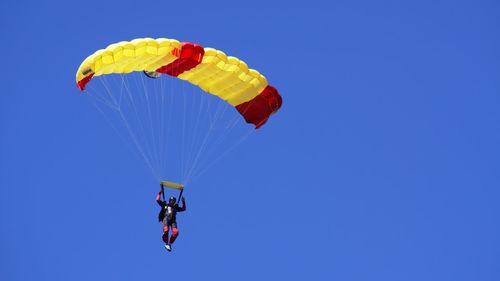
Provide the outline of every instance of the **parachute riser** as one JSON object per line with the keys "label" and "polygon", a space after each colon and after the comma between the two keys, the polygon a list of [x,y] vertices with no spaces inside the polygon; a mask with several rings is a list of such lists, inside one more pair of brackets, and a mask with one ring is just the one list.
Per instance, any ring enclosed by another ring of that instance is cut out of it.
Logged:
{"label": "parachute riser", "polygon": [[181,189],[179,196],[177,200],[177,204],[179,204],[182,197],[183,191],[185,189]]}
{"label": "parachute riser", "polygon": [[165,198],[164,186],[160,183],[162,196],[164,203],[166,201]]}

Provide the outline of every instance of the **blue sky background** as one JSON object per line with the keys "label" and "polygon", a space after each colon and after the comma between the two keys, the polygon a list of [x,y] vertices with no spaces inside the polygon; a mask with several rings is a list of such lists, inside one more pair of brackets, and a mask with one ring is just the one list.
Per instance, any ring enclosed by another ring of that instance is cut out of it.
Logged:
{"label": "blue sky background", "polygon": [[[157,280],[163,278],[190,280],[500,280],[500,205],[500,110],[500,2],[496,1],[279,1],[176,2],[98,1],[5,1],[0,2],[0,26],[2,59],[0,105],[0,280]],[[162,249],[160,225],[156,222],[157,206],[153,200],[158,188],[156,180],[75,86],[74,77],[78,65],[90,53],[111,43],[141,37],[166,37],[216,47],[242,59],[264,73],[284,98],[283,108],[265,126],[206,173],[187,191],[188,212],[180,215],[180,235],[171,254]]]}

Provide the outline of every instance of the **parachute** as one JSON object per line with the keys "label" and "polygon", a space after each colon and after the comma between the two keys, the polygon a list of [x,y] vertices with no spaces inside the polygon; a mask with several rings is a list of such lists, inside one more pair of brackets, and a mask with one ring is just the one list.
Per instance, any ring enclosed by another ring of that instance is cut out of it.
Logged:
{"label": "parachute", "polygon": [[[204,48],[197,44],[164,38],[140,38],[129,41],[118,42],[95,52],[83,61],[76,72],[76,84],[78,88],[95,98],[95,105],[122,137],[127,134],[139,153],[145,160],[162,186],[183,190],[187,183],[204,172],[230,150],[240,144],[252,131],[246,132],[244,120],[256,129],[261,128],[282,105],[282,99],[276,88],[268,84],[266,77],[256,70],[249,68],[246,63],[236,57],[228,56],[223,52],[212,48]],[[164,181],[165,177],[172,179],[171,175],[176,168],[180,175],[176,181],[182,184]],[[179,163],[179,167],[168,167],[169,163]],[[97,79],[100,83],[91,81]]]}
{"label": "parachute", "polygon": [[221,51],[211,48],[203,48],[199,45],[188,42],[181,43],[176,40],[163,38],[156,39],[145,38],[111,44],[106,48],[97,51],[82,62],[76,74],[76,80],[78,88],[83,91],[93,77],[103,75],[115,73],[129,73],[135,71],[156,72],[170,75],[185,80],[218,97],[235,107],[247,122],[254,124],[257,129],[267,122],[268,118],[281,107],[282,99],[277,90],[269,84],[264,76],[254,69],[249,69],[246,63],[234,57],[228,56]]}

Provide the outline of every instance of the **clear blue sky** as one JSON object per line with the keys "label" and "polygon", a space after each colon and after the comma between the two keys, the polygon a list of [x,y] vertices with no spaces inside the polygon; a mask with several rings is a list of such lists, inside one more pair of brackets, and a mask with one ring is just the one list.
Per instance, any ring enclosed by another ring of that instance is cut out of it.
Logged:
{"label": "clear blue sky", "polygon": [[[248,280],[416,280],[476,280],[487,281],[500,280],[500,112],[500,3],[496,1],[277,1],[226,1],[8,1],[0,2],[0,23],[2,66],[0,73],[0,280]],[[264,73],[283,95],[283,109],[263,128],[202,176],[186,195],[189,211],[180,216],[180,235],[171,254],[162,249],[155,197],[158,182],[74,85],[74,75],[79,63],[90,53],[109,44],[139,37],[166,37],[216,47],[241,58]]]}

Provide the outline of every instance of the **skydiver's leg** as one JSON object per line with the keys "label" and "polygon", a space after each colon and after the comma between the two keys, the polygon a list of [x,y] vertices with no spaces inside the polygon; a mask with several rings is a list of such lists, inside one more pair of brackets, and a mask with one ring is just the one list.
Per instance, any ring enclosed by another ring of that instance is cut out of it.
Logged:
{"label": "skydiver's leg", "polygon": [[172,223],[172,234],[170,238],[170,244],[173,244],[178,235],[179,232],[177,226],[176,222]]}
{"label": "skydiver's leg", "polygon": [[169,233],[169,229],[168,225],[163,225],[163,232],[162,239],[165,244],[169,244],[169,241],[168,237]]}

